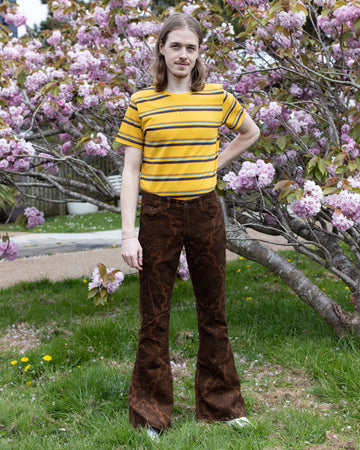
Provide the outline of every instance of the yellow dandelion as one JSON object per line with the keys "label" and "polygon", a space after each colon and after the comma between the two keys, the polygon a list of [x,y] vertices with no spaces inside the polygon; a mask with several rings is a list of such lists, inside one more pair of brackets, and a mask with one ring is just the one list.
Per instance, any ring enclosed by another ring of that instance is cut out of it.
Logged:
{"label": "yellow dandelion", "polygon": [[53,358],[49,355],[46,355],[42,358],[46,361],[51,361],[52,359]]}
{"label": "yellow dandelion", "polygon": [[33,383],[31,381],[27,381],[26,384],[28,386],[29,386]]}
{"label": "yellow dandelion", "polygon": [[239,260],[243,260],[245,258],[241,256],[240,255]]}
{"label": "yellow dandelion", "polygon": [[28,365],[24,368],[24,372],[26,372],[30,369],[31,365],[30,364]]}
{"label": "yellow dandelion", "polygon": [[240,267],[237,271],[237,273],[241,272],[241,271]]}
{"label": "yellow dandelion", "polygon": [[83,279],[83,283],[87,283],[88,281],[85,279]]}
{"label": "yellow dandelion", "polygon": [[77,367],[80,368],[82,366],[78,365]]}
{"label": "yellow dandelion", "polygon": [[323,291],[326,291],[326,288],[322,288]]}
{"label": "yellow dandelion", "polygon": [[288,261],[291,262],[291,259],[287,258]]}
{"label": "yellow dandelion", "polygon": [[52,228],[55,230],[58,228],[56,227]]}
{"label": "yellow dandelion", "polygon": [[12,360],[10,364],[12,365],[16,365],[17,364],[17,360]]}
{"label": "yellow dandelion", "polygon": [[249,263],[246,267],[250,268],[251,266]]}
{"label": "yellow dandelion", "polygon": [[29,360],[30,359],[26,357],[22,357],[21,360],[21,362],[28,362]]}
{"label": "yellow dandelion", "polygon": [[247,297],[246,299],[247,301],[251,301],[253,299],[251,297]]}
{"label": "yellow dandelion", "polygon": [[116,247],[116,244],[113,244],[113,247]]}
{"label": "yellow dandelion", "polygon": [[345,287],[345,289],[349,290],[350,288],[349,287]]}

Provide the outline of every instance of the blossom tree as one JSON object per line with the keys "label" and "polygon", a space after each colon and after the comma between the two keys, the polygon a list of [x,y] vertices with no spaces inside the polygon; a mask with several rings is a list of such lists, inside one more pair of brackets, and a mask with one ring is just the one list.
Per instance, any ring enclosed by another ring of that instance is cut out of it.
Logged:
{"label": "blossom tree", "polygon": [[[260,263],[274,271],[340,334],[353,331],[360,335],[360,160],[359,152],[360,132],[360,58],[360,6],[358,1],[338,2],[331,0],[227,0],[225,11],[215,4],[184,2],[174,8],[195,15],[204,27],[205,39],[202,49],[209,82],[220,82],[236,95],[262,128],[262,136],[257,145],[220,176],[219,184],[227,220],[228,248]],[[121,150],[113,141],[131,95],[134,91],[151,83],[149,68],[156,35],[162,20],[154,15],[147,0],[97,0],[87,9],[73,0],[50,0],[48,4],[53,15],[62,25],[60,30],[45,30],[35,39],[28,35],[18,39],[2,35],[0,47],[0,184],[13,186],[24,196],[31,196],[29,185],[55,188],[67,198],[89,201],[105,209],[120,212],[109,201],[117,196],[106,173],[92,164],[94,156],[111,160],[115,171],[120,172],[122,163]],[[297,267],[266,244],[267,235],[278,235],[297,251],[326,269],[350,290],[347,306],[331,298]],[[8,23],[23,24],[25,19],[5,1],[0,7],[0,12]],[[221,131],[221,148],[225,147],[233,135],[224,127]],[[262,233],[263,239],[250,238],[251,229]],[[14,256],[7,241],[4,253]],[[42,217],[39,212],[32,211],[31,217]]]}
{"label": "blossom tree", "polygon": [[[263,131],[258,147],[246,155],[243,163],[224,176],[224,188],[227,193],[229,247],[273,270],[341,334],[353,330],[359,335],[360,327],[360,162],[359,152],[360,132],[359,96],[360,78],[360,5],[358,1],[336,2],[332,0],[281,1],[253,0],[227,0],[228,5],[241,28],[235,43],[243,73],[230,84],[241,95],[249,110],[262,125]],[[267,235],[279,235],[297,251],[323,267],[346,285],[350,293],[346,310],[331,298],[316,285],[316,280],[305,277],[301,270],[260,242],[249,240],[247,229],[257,230]]]}
{"label": "blossom tree", "polygon": [[[151,55],[149,43],[159,28],[159,24],[155,22],[144,1],[116,1],[94,2],[90,10],[70,0],[49,1],[53,15],[62,25],[61,30],[43,31],[37,39],[27,36],[20,39],[10,38],[4,33],[0,50],[1,54],[0,133],[0,183],[15,186],[23,196],[31,198],[32,194],[28,188],[29,182],[24,182],[24,176],[31,177],[31,187],[53,187],[59,190],[65,198],[91,202],[109,210],[120,212],[108,202],[118,195],[103,172],[91,164],[95,157],[110,159],[115,173],[120,173],[122,163],[120,156],[121,152],[111,146],[132,91],[150,82],[147,69]],[[25,19],[5,1],[0,7],[0,11],[8,24],[19,26],[25,24]],[[139,8],[144,10],[139,14]]]}

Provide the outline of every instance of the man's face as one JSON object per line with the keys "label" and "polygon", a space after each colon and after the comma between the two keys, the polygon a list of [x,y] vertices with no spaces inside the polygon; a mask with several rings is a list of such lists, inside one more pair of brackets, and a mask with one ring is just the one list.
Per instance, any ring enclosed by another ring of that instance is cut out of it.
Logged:
{"label": "man's face", "polygon": [[168,35],[165,44],[160,43],[160,52],[164,57],[168,72],[168,77],[172,75],[176,78],[184,78],[189,77],[199,55],[199,40],[196,34],[187,28],[183,28],[172,31]]}

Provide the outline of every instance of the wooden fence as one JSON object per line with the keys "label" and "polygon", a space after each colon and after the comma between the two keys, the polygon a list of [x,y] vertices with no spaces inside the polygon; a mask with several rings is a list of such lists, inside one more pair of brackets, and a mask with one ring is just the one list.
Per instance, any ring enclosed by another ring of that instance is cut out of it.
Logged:
{"label": "wooden fence", "polygon": [[[66,204],[67,198],[54,187],[45,187],[30,186],[34,179],[29,176],[22,176],[21,182],[29,185],[26,188],[26,193],[33,198],[24,198],[23,203],[25,207],[30,206],[34,206],[44,212],[45,216],[63,215],[67,213]],[[106,176],[119,175],[119,170],[111,160],[110,158],[90,157],[87,162],[103,172]],[[81,180],[86,182],[86,179],[80,179],[78,175],[68,166],[59,169],[59,177],[63,177],[68,176],[73,179]],[[118,186],[117,184],[116,189],[117,191]]]}

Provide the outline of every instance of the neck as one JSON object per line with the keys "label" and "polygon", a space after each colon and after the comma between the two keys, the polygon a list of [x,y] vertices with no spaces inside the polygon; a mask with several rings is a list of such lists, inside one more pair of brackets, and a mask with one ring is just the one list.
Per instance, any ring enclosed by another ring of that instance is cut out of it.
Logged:
{"label": "neck", "polygon": [[169,77],[168,80],[167,87],[166,85],[166,90],[172,93],[178,94],[182,94],[187,93],[191,91],[190,85],[190,77],[180,78]]}

